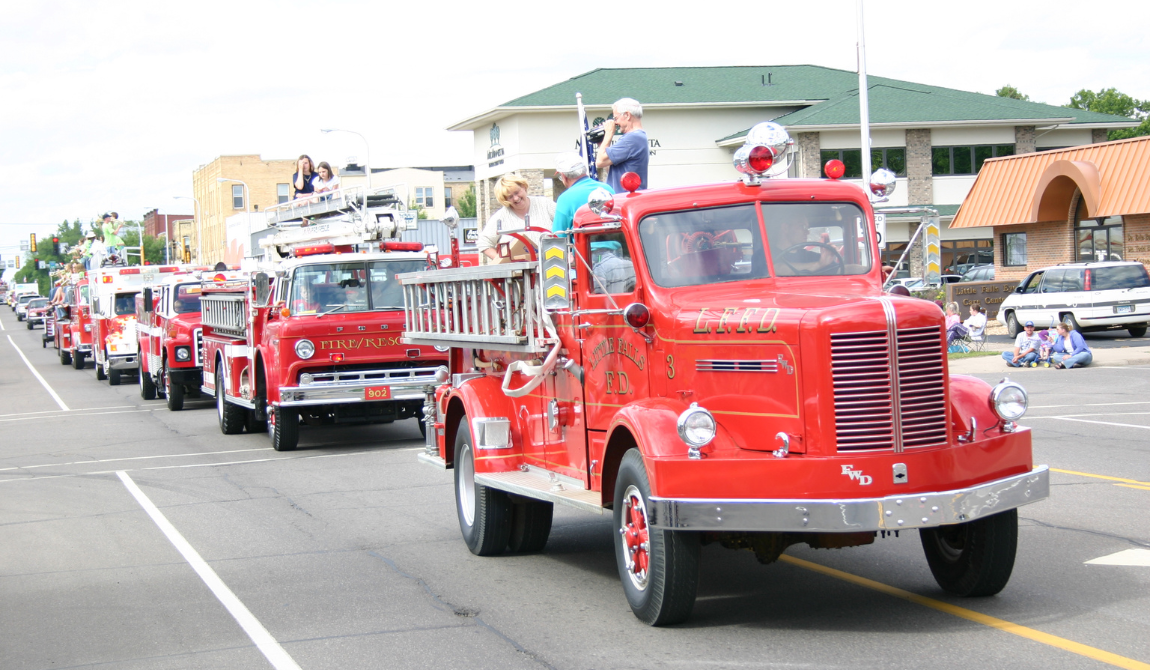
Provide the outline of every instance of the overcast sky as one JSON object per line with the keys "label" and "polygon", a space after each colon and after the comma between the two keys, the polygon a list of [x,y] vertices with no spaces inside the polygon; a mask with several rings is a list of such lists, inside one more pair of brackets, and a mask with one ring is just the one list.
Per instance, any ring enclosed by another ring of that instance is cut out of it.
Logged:
{"label": "overcast sky", "polygon": [[[292,158],[304,153],[340,166],[353,154],[364,160],[363,144],[355,135],[319,133],[325,127],[353,129],[368,137],[374,167],[472,164],[470,134],[444,131],[448,125],[506,101],[599,67],[811,64],[855,70],[857,38],[855,0],[810,0],[780,9],[776,3],[570,3],[384,2],[208,0],[190,3],[89,0],[46,3],[34,1],[7,5],[0,26],[0,129],[0,169],[6,193],[0,213],[0,256],[8,257],[27,233],[50,234],[63,219],[89,220],[110,209],[134,220],[155,207],[163,213],[191,213],[191,186],[192,171],[222,154],[259,154],[266,158]],[[866,1],[867,66],[870,74],[987,93],[1009,83],[1039,101],[1064,105],[1078,89],[1114,87],[1137,98],[1150,98],[1150,2],[886,1]],[[615,31],[595,7],[615,10]]]}

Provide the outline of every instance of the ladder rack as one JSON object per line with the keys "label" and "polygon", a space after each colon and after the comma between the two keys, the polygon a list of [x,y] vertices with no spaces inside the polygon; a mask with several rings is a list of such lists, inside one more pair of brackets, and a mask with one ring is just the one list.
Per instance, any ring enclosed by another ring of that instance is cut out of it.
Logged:
{"label": "ladder rack", "polygon": [[534,353],[545,352],[554,340],[546,333],[544,311],[538,278],[538,264],[534,262],[516,262],[506,264],[424,271],[402,274],[397,277],[404,289],[405,334],[403,340],[405,344],[475,348]]}

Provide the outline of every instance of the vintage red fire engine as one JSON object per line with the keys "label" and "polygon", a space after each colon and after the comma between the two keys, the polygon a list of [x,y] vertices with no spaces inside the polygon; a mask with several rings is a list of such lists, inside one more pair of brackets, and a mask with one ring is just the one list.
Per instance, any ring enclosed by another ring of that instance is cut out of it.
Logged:
{"label": "vintage red fire engine", "polygon": [[78,370],[83,369],[86,357],[91,354],[92,332],[89,293],[89,279],[80,273],[67,276],[65,286],[65,308],[58,313],[55,334],[55,345],[62,365],[71,365]]}
{"label": "vintage red fire engine", "polygon": [[182,411],[186,394],[199,397],[202,384],[202,340],[200,295],[201,289],[200,270],[185,269],[161,279],[154,285],[146,287],[136,299],[139,360],[139,380],[141,397],[147,401],[164,396],[169,410]]}
{"label": "vintage red fire engine", "polygon": [[323,201],[308,210],[313,216],[326,205],[335,217],[302,227],[291,211],[269,212],[281,230],[263,245],[275,256],[286,257],[270,272],[204,273],[202,297],[204,391],[215,396],[222,433],[268,430],[275,450],[295,449],[301,420],[311,426],[348,422],[387,422],[424,416],[424,398],[434,384],[436,371],[446,363],[446,355],[429,346],[405,346],[401,342],[403,324],[402,291],[394,275],[426,267],[428,260],[421,244],[396,240],[408,224],[403,214],[387,207],[357,206],[360,200],[341,204],[339,194],[331,201]]}
{"label": "vintage red fire engine", "polygon": [[[943,314],[929,301],[883,293],[872,204],[859,185],[828,180],[762,179],[785,171],[794,144],[776,124],[759,124],[734,158],[741,182],[639,192],[637,175],[624,176],[625,195],[597,191],[578,213],[570,239],[542,233],[536,260],[448,270],[430,270],[404,276],[408,343],[450,345],[450,378],[429,402],[427,463],[453,468],[459,522],[465,543],[478,556],[541,549],[548,539],[554,502],[614,516],[616,559],[626,598],[638,618],[654,626],[685,620],[693,610],[702,544],[749,549],[768,564],[794,543],[829,549],[869,544],[878,536],[917,528],[931,570],[942,589],[961,595],[990,595],[1006,586],[1015,560],[1018,507],[1048,497],[1048,469],[1032,463],[1030,431],[1016,424],[1027,408],[1026,391],[1008,380],[996,386],[948,372]],[[887,172],[871,188],[885,198],[895,182]]]}

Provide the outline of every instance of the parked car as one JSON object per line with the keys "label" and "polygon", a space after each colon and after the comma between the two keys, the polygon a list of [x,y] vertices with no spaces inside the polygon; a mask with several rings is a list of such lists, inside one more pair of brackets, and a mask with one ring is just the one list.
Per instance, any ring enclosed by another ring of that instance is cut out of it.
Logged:
{"label": "parked car", "polygon": [[1133,337],[1144,337],[1150,317],[1150,277],[1144,265],[1138,262],[1089,262],[1064,264],[1042,269],[1030,274],[1000,306],[999,319],[1005,322],[1012,337],[1020,331],[1019,324],[1029,320],[1041,327],[1061,321],[1078,330],[1097,330],[1111,328],[1126,328]]}
{"label": "parked car", "polygon": [[15,311],[18,321],[23,321],[26,315],[27,305],[32,299],[43,297],[33,293],[27,293],[17,297],[14,305]]}
{"label": "parked car", "polygon": [[994,265],[982,265],[971,268],[961,275],[959,282],[993,281],[995,278],[995,269]]}
{"label": "parked car", "polygon": [[32,330],[38,324],[43,324],[46,312],[51,309],[48,304],[50,299],[39,297],[33,299],[28,302],[25,308],[25,319],[27,329]]}

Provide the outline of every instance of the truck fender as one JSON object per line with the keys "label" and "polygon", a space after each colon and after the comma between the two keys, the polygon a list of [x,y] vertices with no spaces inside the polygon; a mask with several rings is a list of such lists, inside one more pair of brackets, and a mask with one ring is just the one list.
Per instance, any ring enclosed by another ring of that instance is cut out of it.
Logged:
{"label": "truck fender", "polygon": [[485,376],[466,381],[458,387],[450,389],[440,400],[439,412],[445,428],[443,448],[443,455],[446,462],[451,466],[454,455],[453,451],[459,419],[465,414],[469,419],[487,417],[505,417],[511,420],[511,431],[513,447],[510,451],[516,454],[521,454],[523,450],[523,438],[522,427],[516,413],[516,402],[502,393],[500,377]]}
{"label": "truck fender", "polygon": [[[614,417],[608,429],[605,449],[602,458],[602,486],[603,500],[608,503],[614,499],[614,483],[619,463],[628,449],[638,447],[647,465],[647,471],[653,494],[659,491],[656,469],[650,466],[649,462],[654,459],[686,459],[689,447],[678,435],[677,422],[679,415],[689,407],[689,403],[667,398],[649,398],[626,405]],[[716,434],[712,442],[701,448],[704,455],[718,451],[738,450],[738,446],[716,416]]]}
{"label": "truck fender", "polygon": [[972,416],[977,424],[978,432],[974,437],[976,441],[984,437],[982,432],[999,423],[999,418],[990,406],[989,400],[992,389],[990,384],[978,378],[966,375],[951,374],[949,391],[952,419],[956,436],[970,431]]}

